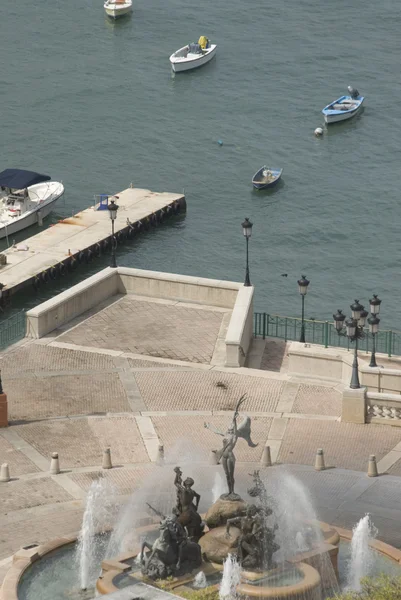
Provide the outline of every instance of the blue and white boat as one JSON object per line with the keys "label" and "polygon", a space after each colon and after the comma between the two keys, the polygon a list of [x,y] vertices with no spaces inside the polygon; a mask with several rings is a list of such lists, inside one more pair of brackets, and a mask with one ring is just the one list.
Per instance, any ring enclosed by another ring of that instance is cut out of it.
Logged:
{"label": "blue and white boat", "polygon": [[272,187],[277,184],[281,177],[283,169],[273,168],[269,168],[263,165],[255,174],[252,179],[252,183],[254,187],[259,190],[267,188]]}
{"label": "blue and white boat", "polygon": [[358,90],[348,86],[349,95],[345,95],[339,98],[325,107],[322,111],[326,123],[329,124],[349,119],[355,116],[360,111],[363,102],[365,98],[359,94]]}

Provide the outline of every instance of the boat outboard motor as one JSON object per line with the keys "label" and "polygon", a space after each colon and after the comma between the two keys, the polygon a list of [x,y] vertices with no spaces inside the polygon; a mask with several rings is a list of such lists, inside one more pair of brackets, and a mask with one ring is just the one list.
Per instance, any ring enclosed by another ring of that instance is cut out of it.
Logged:
{"label": "boat outboard motor", "polygon": [[354,99],[358,98],[359,94],[358,90],[353,88],[354,87],[348,86],[347,88],[350,95],[353,99]]}

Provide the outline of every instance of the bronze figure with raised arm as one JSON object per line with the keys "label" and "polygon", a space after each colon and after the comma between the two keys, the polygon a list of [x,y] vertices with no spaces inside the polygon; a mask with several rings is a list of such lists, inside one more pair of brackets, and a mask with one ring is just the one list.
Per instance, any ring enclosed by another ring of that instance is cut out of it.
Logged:
{"label": "bronze figure with raised arm", "polygon": [[214,433],[223,437],[223,445],[221,449],[215,452],[218,464],[221,462],[225,473],[228,489],[228,493],[221,496],[222,499],[229,500],[241,500],[240,496],[234,492],[235,479],[234,476],[236,459],[234,453],[234,449],[239,437],[245,439],[250,447],[255,447],[259,444],[254,444],[251,439],[251,419],[247,415],[239,427],[237,424],[237,419],[239,415],[239,410],[245,400],[246,396],[245,393],[237,403],[232,422],[226,433],[224,433],[210,424],[206,423],[203,425]]}

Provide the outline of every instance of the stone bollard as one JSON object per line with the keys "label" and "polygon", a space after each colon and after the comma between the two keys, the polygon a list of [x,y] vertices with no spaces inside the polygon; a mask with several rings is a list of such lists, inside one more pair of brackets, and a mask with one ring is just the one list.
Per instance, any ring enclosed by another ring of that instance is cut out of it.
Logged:
{"label": "stone bollard", "polygon": [[50,467],[50,474],[53,475],[59,474],[60,472],[59,460],[58,453],[54,452],[52,455]]}
{"label": "stone bollard", "polygon": [[218,464],[216,452],[212,450],[210,453],[209,458],[209,464],[212,465],[216,465]]}
{"label": "stone bollard", "polygon": [[367,475],[370,477],[377,477],[378,475],[377,464],[375,455],[370,455],[369,457],[368,470]]}
{"label": "stone bollard", "polygon": [[163,445],[159,445],[158,448],[156,462],[159,466],[162,466],[164,463],[164,447]]}
{"label": "stone bollard", "polygon": [[108,448],[104,450],[103,455],[102,468],[105,469],[110,469],[112,468],[111,453],[110,448]]}
{"label": "stone bollard", "polygon": [[325,465],[323,449],[317,449],[317,451],[315,461],[315,470],[319,471],[324,470],[326,469]]}
{"label": "stone bollard", "polygon": [[9,482],[10,480],[10,478],[9,467],[7,463],[3,463],[1,466],[0,471],[0,482]]}
{"label": "stone bollard", "polygon": [[271,454],[270,450],[270,446],[265,446],[263,450],[260,462],[263,467],[268,467],[272,466]]}

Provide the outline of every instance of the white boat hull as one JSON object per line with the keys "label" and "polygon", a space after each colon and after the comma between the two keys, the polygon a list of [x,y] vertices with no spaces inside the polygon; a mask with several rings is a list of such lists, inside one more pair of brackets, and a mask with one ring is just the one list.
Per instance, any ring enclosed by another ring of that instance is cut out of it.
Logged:
{"label": "white boat hull", "polygon": [[[322,111],[326,123],[329,124],[344,121],[352,118],[360,112],[365,98],[359,94],[356,90],[349,88],[354,93],[351,96],[347,95],[342,96],[333,102],[327,105]],[[355,92],[358,94],[356,97]]]}
{"label": "white boat hull", "polygon": [[0,219],[0,239],[11,236],[26,228],[36,224],[41,219],[45,218],[52,210],[56,201],[64,194],[64,186],[60,183],[52,181],[35,185],[28,188],[30,195],[34,195],[35,189],[47,187],[48,194],[43,200],[38,202],[37,206],[31,210],[9,220],[5,221]]}
{"label": "white boat hull", "polygon": [[124,16],[131,12],[132,8],[132,2],[126,2],[120,5],[106,2],[104,6],[105,11],[108,16],[114,19]]}
{"label": "white boat hull", "polygon": [[190,70],[201,67],[207,63],[212,60],[216,53],[217,45],[212,45],[209,51],[202,55],[201,56],[192,58],[178,57],[175,56],[176,53],[170,56],[170,61],[172,68],[174,72],[181,72]]}
{"label": "white boat hull", "polygon": [[324,119],[327,124],[329,124],[333,123],[347,120],[355,116],[360,110],[362,105],[360,105],[356,110],[351,113],[350,112],[346,112],[342,114],[328,115],[324,115]]}

